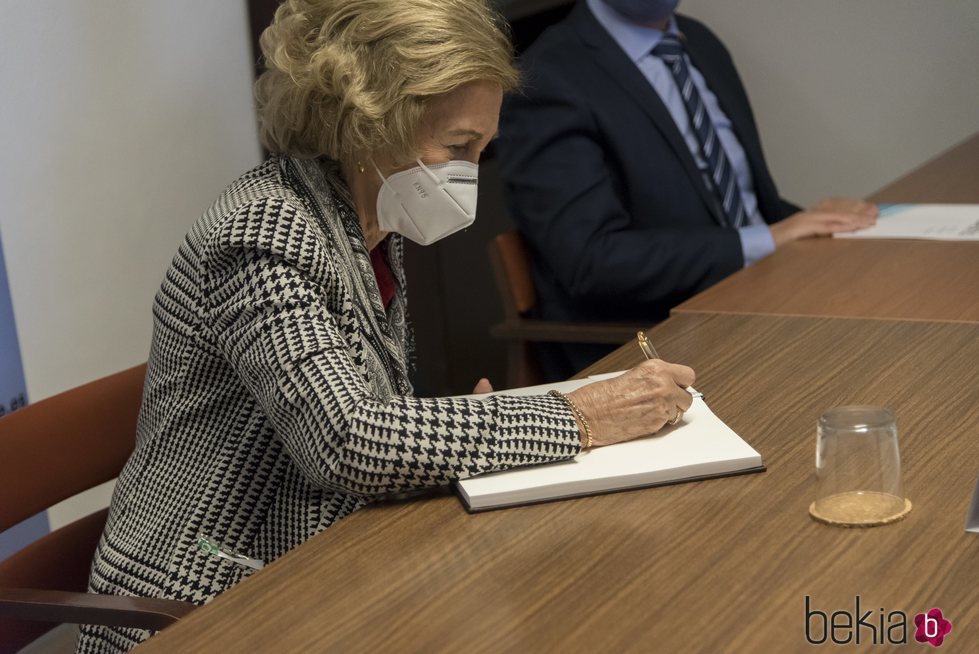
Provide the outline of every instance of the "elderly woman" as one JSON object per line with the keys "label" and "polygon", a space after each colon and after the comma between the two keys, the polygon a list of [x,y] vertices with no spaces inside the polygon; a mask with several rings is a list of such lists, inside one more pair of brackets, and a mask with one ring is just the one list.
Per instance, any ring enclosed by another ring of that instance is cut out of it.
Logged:
{"label": "elderly woman", "polygon": [[[461,476],[572,457],[585,446],[598,446],[654,432],[690,406],[691,369],[651,360],[617,379],[596,383],[566,396],[494,397],[485,400],[414,397],[408,375],[408,337],[401,237],[428,244],[471,224],[475,214],[478,156],[496,133],[502,95],[518,81],[506,34],[481,0],[286,0],[260,40],[268,69],[256,83],[263,141],[275,155],[233,183],[191,229],[167,273],[154,305],[154,333],[135,450],[117,483],[105,531],[94,560],[90,584],[92,592],[170,598],[203,603],[240,581],[259,561],[270,562],[377,497],[394,492],[446,484]],[[126,650],[147,636],[146,632],[85,626],[78,646],[83,653]],[[243,556],[236,562],[199,546],[199,536]]]}

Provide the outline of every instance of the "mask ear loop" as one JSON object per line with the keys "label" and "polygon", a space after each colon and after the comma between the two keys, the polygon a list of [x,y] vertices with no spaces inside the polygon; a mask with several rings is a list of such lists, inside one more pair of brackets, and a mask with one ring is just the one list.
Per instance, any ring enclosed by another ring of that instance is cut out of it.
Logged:
{"label": "mask ear loop", "polygon": [[388,181],[381,172],[379,168],[376,164],[372,158],[371,160],[371,164],[374,168],[378,175],[381,181],[383,186],[387,186],[389,188],[393,191],[395,191],[395,189],[389,185]]}
{"label": "mask ear loop", "polygon": [[440,178],[423,163],[419,157],[416,161],[419,165],[428,175],[432,180],[435,183],[440,187],[444,186],[444,181]]}
{"label": "mask ear loop", "polygon": [[[442,187],[445,183],[419,159],[416,159],[416,162],[419,166],[430,178],[437,186]],[[388,179],[384,177],[376,163],[372,159],[371,163],[381,180],[383,185],[387,186],[396,193],[396,190],[389,184]],[[407,170],[400,172],[408,172]]]}

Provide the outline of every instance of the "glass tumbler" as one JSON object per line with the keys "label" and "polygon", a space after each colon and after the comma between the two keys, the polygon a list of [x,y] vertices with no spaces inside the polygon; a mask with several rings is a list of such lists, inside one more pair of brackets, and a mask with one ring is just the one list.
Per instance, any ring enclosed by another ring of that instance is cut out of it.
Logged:
{"label": "glass tumbler", "polygon": [[810,507],[810,514],[817,520],[831,525],[865,527],[887,524],[902,519],[911,510],[911,504],[902,493],[900,457],[895,415],[890,409],[872,406],[844,406],[831,409],[820,415],[817,425],[816,462],[817,491],[815,500]]}

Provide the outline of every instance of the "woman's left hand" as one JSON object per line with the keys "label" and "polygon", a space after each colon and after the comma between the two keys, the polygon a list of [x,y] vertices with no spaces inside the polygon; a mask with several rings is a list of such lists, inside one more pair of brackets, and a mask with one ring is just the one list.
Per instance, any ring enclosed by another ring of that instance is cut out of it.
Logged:
{"label": "woman's left hand", "polygon": [[475,387],[472,394],[479,394],[492,392],[493,388],[491,384],[487,378],[480,378]]}

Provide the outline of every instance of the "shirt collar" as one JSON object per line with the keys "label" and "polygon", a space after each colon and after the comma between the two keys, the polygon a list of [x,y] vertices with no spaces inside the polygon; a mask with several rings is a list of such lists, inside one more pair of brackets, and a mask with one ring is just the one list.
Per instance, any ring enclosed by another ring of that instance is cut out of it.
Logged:
{"label": "shirt collar", "polygon": [[[664,32],[658,29],[636,24],[628,20],[601,0],[587,0],[587,5],[598,21],[619,45],[630,59],[636,63],[650,52],[662,39]],[[679,32],[676,22],[675,16],[671,16],[666,32],[679,36]]]}

